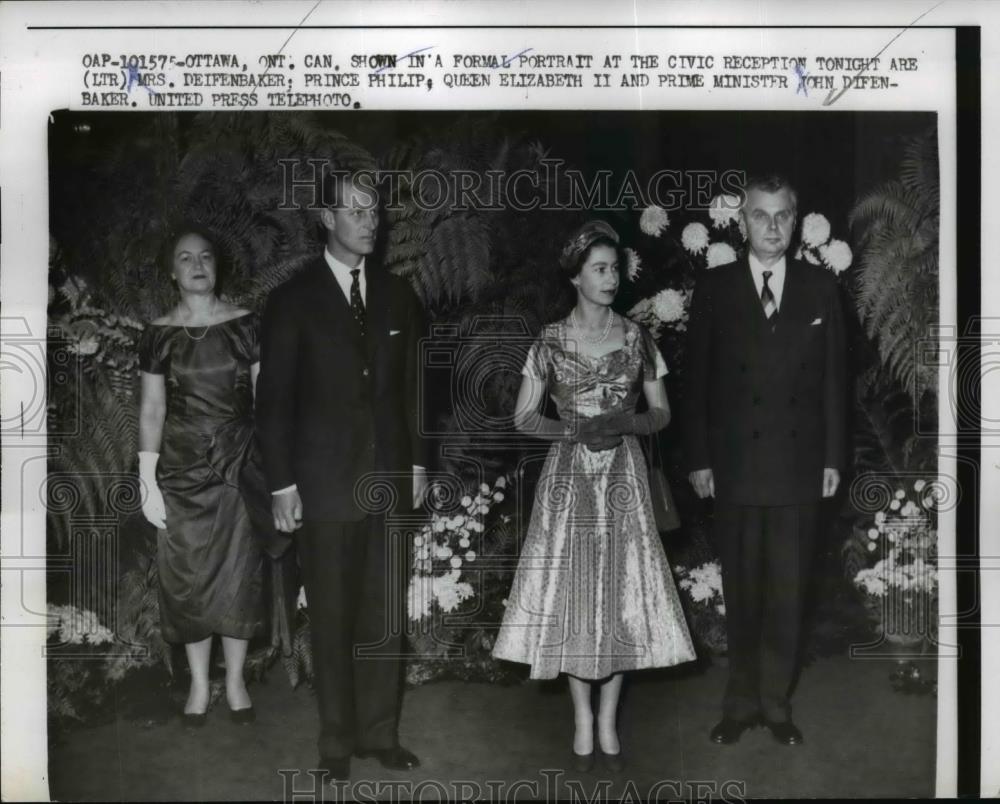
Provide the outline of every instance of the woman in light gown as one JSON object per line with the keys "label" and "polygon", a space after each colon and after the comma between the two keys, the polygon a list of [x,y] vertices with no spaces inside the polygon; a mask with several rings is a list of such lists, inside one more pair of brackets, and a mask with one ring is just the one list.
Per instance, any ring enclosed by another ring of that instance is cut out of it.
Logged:
{"label": "woman in light gown", "polygon": [[[611,308],[619,283],[618,234],[603,221],[591,221],[579,229],[566,244],[559,263],[578,293],[576,306],[567,318],[545,326],[527,354],[515,417],[519,430],[552,441],[538,484],[530,522],[493,655],[498,658],[530,664],[534,680],[568,674],[575,718],[573,767],[589,771],[594,759],[594,715],[591,703],[592,684],[600,689],[596,727],[600,753],[612,771],[625,767],[615,724],[624,671],[676,665],[696,658],[671,572],[654,522],[645,460],[636,435],[656,433],[669,422],[669,407],[662,379],[668,370],[652,338],[640,325],[614,313]],[[560,418],[552,421],[539,413],[546,392],[552,397]],[[645,397],[648,412],[635,413],[640,393]]]}

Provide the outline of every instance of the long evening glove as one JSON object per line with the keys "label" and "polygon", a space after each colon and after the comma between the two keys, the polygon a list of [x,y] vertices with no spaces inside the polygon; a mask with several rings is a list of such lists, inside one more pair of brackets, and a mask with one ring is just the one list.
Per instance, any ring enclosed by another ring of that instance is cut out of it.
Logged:
{"label": "long evening glove", "polygon": [[139,473],[140,479],[145,487],[146,491],[142,506],[142,511],[147,521],[159,529],[165,529],[166,525],[165,518],[166,514],[164,499],[157,483],[155,470],[159,457],[159,453],[146,451],[140,451],[138,455],[139,461]]}

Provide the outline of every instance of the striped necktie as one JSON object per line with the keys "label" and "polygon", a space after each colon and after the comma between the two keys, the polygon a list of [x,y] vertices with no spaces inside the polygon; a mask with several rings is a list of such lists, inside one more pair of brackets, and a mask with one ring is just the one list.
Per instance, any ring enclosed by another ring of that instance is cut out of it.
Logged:
{"label": "striped necktie", "polygon": [[366,333],[365,308],[361,296],[359,279],[360,269],[354,269],[350,271],[352,278],[352,283],[350,289],[350,304],[353,315],[359,327],[362,336],[364,337]]}
{"label": "striped necktie", "polygon": [[776,320],[777,306],[774,295],[768,284],[769,279],[773,275],[772,271],[765,270],[763,273],[763,286],[761,292],[761,302],[763,306],[765,316],[770,323],[773,332]]}

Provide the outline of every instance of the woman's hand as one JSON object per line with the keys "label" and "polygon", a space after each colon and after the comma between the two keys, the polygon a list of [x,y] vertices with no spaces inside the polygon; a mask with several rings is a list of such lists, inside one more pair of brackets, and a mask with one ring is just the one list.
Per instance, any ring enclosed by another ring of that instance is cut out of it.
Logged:
{"label": "woman's hand", "polygon": [[303,510],[300,496],[296,487],[272,494],[272,513],[275,527],[279,532],[291,533],[301,527]]}
{"label": "woman's hand", "polygon": [[615,448],[621,444],[623,440],[620,433],[616,432],[609,418],[609,414],[602,414],[580,422],[573,439],[577,443],[581,443],[593,452],[603,451]]}

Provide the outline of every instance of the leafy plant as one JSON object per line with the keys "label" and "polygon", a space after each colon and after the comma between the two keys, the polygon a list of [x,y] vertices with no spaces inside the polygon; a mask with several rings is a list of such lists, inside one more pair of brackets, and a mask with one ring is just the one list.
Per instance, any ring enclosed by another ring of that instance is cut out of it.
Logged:
{"label": "leafy plant", "polygon": [[932,336],[932,328],[938,321],[939,235],[939,180],[936,130],[905,143],[898,176],[863,195],[856,203],[849,217],[859,255],[858,268],[854,273],[854,296],[858,312],[868,336],[875,342],[882,362],[911,395],[915,408],[926,394],[936,394],[937,367],[923,364],[918,358],[918,344]]}

